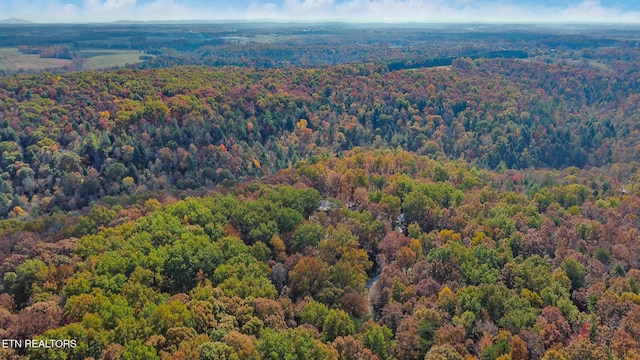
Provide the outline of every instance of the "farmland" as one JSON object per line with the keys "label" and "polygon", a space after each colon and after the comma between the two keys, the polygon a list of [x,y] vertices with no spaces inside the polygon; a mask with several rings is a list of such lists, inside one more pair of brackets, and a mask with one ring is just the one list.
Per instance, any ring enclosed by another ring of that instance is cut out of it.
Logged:
{"label": "farmland", "polygon": [[[0,70],[11,71],[24,71],[35,70],[35,71],[48,69],[61,68],[72,63],[69,59],[42,58],[36,54],[23,54],[16,48],[5,47],[7,48],[0,48]],[[83,59],[83,69],[87,70],[119,67],[139,62],[144,54],[139,51],[133,50],[85,50],[78,52]]]}
{"label": "farmland", "polygon": [[133,50],[84,50],[79,53],[85,60],[83,64],[83,69],[98,69],[124,66],[127,64],[133,64],[141,61],[140,57],[145,55],[142,52]]}
{"label": "farmland", "polygon": [[65,59],[43,58],[36,54],[23,54],[16,49],[18,48],[11,48],[7,47],[5,48],[0,48],[0,70],[16,71],[25,70],[43,70],[49,68],[60,68],[70,63],[72,61]]}

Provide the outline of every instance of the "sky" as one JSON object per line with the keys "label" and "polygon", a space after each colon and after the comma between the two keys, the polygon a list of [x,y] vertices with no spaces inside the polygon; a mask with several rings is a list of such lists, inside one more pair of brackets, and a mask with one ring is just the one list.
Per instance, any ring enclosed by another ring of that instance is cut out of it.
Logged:
{"label": "sky", "polygon": [[636,0],[350,0],[239,0],[233,1],[207,0],[0,0],[0,19],[15,18],[38,22],[107,22],[121,20],[148,21],[155,20],[257,20],[296,21],[408,22],[452,23],[519,23],[542,22],[569,23],[625,23],[640,24],[640,1]]}

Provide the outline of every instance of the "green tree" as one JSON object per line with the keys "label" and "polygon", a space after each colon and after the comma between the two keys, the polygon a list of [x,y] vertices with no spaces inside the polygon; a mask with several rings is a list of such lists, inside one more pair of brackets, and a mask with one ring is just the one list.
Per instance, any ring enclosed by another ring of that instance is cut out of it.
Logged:
{"label": "green tree", "polygon": [[164,265],[162,271],[165,289],[173,293],[186,292],[195,286],[197,279],[196,274],[201,270],[206,274],[212,274],[221,261],[222,255],[208,237],[204,235],[195,236],[191,234],[183,234],[180,239],[166,249]]}
{"label": "green tree", "polygon": [[314,339],[313,333],[299,328],[294,330],[288,330],[284,332],[279,332],[269,329],[264,329],[261,335],[261,339],[258,343],[258,350],[262,355],[265,360],[330,360],[337,360],[338,356],[337,351],[330,346],[325,344],[318,340]]}
{"label": "green tree", "polygon": [[272,199],[286,207],[291,208],[301,213],[306,219],[319,207],[321,199],[320,193],[315,189],[311,188],[303,189],[298,189],[286,186],[278,189],[278,190],[267,197],[268,199]]}
{"label": "green tree", "polygon": [[66,196],[70,196],[74,195],[79,188],[82,182],[82,179],[80,175],[75,173],[67,173],[69,174],[64,174],[60,180],[60,186],[62,191]]}
{"label": "green tree", "polygon": [[124,164],[117,162],[115,162],[106,167],[104,171],[106,177],[109,181],[114,182],[119,182],[122,178],[126,172],[127,170],[126,166]]}
{"label": "green tree", "polygon": [[422,192],[415,190],[406,195],[403,205],[406,223],[410,224],[414,222],[418,224],[423,232],[429,232],[434,229],[436,223],[435,202]]}
{"label": "green tree", "polygon": [[230,360],[230,355],[232,350],[230,346],[222,342],[205,342],[198,347],[198,358],[201,360]]}
{"label": "green tree", "polygon": [[320,302],[315,301],[311,301],[304,306],[300,314],[301,322],[313,325],[317,330],[322,331],[324,323],[326,317],[329,312],[329,308],[324,304]]}
{"label": "green tree", "polygon": [[187,305],[183,302],[179,300],[172,300],[170,302],[158,305],[150,316],[148,320],[149,325],[153,328],[156,333],[161,334],[165,334],[171,328],[178,326],[183,326],[192,327],[195,325],[192,311],[188,309]]}
{"label": "green tree", "polygon": [[282,208],[277,211],[276,216],[276,221],[279,229],[284,232],[288,232],[294,230],[303,220],[302,214],[298,211],[290,208]]}
{"label": "green tree", "polygon": [[373,325],[368,326],[364,333],[363,338],[365,346],[369,349],[381,359],[392,359],[391,352],[395,345],[392,331],[384,325],[373,324]]}
{"label": "green tree", "polygon": [[220,288],[227,296],[238,296],[242,298],[252,297],[253,298],[263,297],[273,299],[276,295],[276,291],[274,285],[267,279],[267,268],[266,264],[258,262],[255,258],[247,254],[243,254],[230,259],[229,261],[215,269],[213,276],[214,282],[218,283]]}
{"label": "green tree", "polygon": [[83,181],[80,185],[79,190],[79,195],[84,198],[89,198],[93,196],[97,195],[100,189],[100,182],[95,178],[88,178]]}
{"label": "green tree", "polygon": [[508,275],[506,280],[507,286],[515,286],[516,289],[526,288],[532,291],[540,293],[547,286],[551,285],[552,271],[553,270],[550,264],[538,255],[528,256],[521,264],[513,268],[511,275],[503,269],[503,276]]}
{"label": "green tree", "polygon": [[141,340],[134,340],[125,344],[121,359],[124,360],[134,360],[145,359],[154,360],[159,359],[155,349],[150,345],[144,345]]}
{"label": "green tree", "polygon": [[97,205],[92,208],[89,213],[88,218],[92,221],[98,226],[104,226],[108,224],[116,217],[117,213],[113,210],[107,208],[103,206]]}
{"label": "green tree", "polygon": [[605,265],[609,265],[609,264],[611,260],[611,254],[609,250],[605,248],[599,247],[601,248],[596,249],[594,256],[594,257]]}
{"label": "green tree", "polygon": [[504,307],[505,313],[499,321],[500,326],[514,333],[527,329],[534,325],[537,315],[539,310],[532,307],[528,301],[518,296],[513,296],[507,300]]}
{"label": "green tree", "polygon": [[323,326],[323,336],[326,341],[333,341],[336,337],[341,336],[346,336],[355,333],[355,326],[351,318],[345,311],[337,309],[331,309],[325,318]]}
{"label": "green tree", "polygon": [[312,223],[308,224],[304,224],[298,227],[294,234],[292,238],[293,242],[293,248],[298,251],[302,251],[308,246],[316,247],[320,241],[324,236],[325,232],[323,227],[318,224]]}
{"label": "green tree", "polygon": [[571,281],[572,290],[576,290],[585,286],[586,267],[582,263],[578,262],[575,258],[569,257],[562,262],[561,267],[564,271]]}
{"label": "green tree", "polygon": [[49,268],[43,261],[36,259],[27,259],[18,267],[15,273],[11,272],[6,273],[4,277],[4,288],[14,295],[15,302],[20,307],[26,306],[32,300],[32,296],[37,294],[42,291],[43,284],[49,276]]}

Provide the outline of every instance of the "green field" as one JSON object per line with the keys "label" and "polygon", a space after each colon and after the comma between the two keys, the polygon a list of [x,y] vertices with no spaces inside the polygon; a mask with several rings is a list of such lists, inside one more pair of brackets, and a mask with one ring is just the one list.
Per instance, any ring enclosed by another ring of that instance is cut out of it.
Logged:
{"label": "green field", "polygon": [[17,48],[12,47],[10,48],[0,48],[0,70],[10,70],[14,71],[22,69],[27,70],[42,70],[48,68],[54,68],[61,67],[71,62],[70,60],[49,58],[40,58],[39,55],[33,54],[24,54],[18,51]]}
{"label": "green field", "polygon": [[[26,70],[43,70],[47,68],[59,68],[68,64],[72,61],[65,59],[41,58],[35,54],[23,54],[13,47],[0,48],[0,70],[5,70],[16,71],[21,69]],[[140,56],[147,55],[142,52],[134,50],[118,50],[103,49],[99,50],[83,50],[79,53],[85,58],[84,69],[97,69],[124,66],[128,64],[140,62]]]}
{"label": "green field", "polygon": [[84,69],[96,69],[122,66],[129,64],[140,62],[140,56],[147,55],[142,52],[134,50],[84,50],[79,53],[85,58]]}

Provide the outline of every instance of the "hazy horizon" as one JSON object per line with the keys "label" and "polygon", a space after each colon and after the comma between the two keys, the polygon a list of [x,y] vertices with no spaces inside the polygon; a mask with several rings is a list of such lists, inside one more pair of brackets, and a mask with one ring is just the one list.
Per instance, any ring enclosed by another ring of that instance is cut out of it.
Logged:
{"label": "hazy horizon", "polygon": [[596,0],[572,1],[568,0],[552,1],[506,0],[327,0],[280,0],[276,1],[246,0],[233,2],[192,0],[13,0],[0,5],[0,20],[13,18],[42,23],[95,23],[121,21],[266,21],[289,22],[376,22],[399,23],[413,22],[434,23],[616,23],[626,24],[640,23],[640,5],[629,0],[618,1]]}

